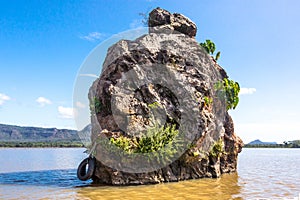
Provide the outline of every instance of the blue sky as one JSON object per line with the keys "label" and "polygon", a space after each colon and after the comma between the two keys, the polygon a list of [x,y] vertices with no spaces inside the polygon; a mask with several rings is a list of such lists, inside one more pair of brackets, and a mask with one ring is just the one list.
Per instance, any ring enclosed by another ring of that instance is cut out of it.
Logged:
{"label": "blue sky", "polygon": [[67,128],[75,128],[75,123],[71,116],[74,83],[79,69],[84,60],[96,46],[113,35],[140,26],[142,18],[139,14],[159,6],[173,12],[182,13],[194,21],[198,27],[197,40],[202,41],[206,39],[212,39],[222,53],[219,63],[226,69],[231,79],[238,81],[243,89],[237,109],[231,112],[235,122],[236,132],[246,143],[258,138],[265,141],[271,141],[282,142],[286,140],[300,139],[298,127],[300,108],[299,104],[300,68],[298,60],[300,44],[300,1],[296,0],[191,0],[187,1],[171,0],[134,0],[62,1],[40,1],[36,0],[28,1],[8,1],[0,0],[0,123],[18,125]]}

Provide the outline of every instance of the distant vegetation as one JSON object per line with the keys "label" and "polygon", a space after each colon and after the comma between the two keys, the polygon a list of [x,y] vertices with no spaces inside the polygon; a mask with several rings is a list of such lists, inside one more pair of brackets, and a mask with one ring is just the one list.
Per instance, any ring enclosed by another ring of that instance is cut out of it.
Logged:
{"label": "distant vegetation", "polygon": [[300,148],[300,140],[295,140],[293,141],[287,141],[289,142],[285,141],[283,144],[271,143],[263,143],[265,142],[257,143],[250,143],[245,145],[244,147],[247,148]]}
{"label": "distant vegetation", "polygon": [[71,142],[73,141],[67,142],[68,141],[62,142],[42,142],[6,142],[0,141],[0,147],[24,147],[28,148],[45,147],[62,147],[60,148],[69,147],[84,147],[82,143],[77,141],[77,142],[75,141]]}
{"label": "distant vegetation", "polygon": [[288,148],[300,148],[300,140],[296,140],[292,141],[285,142],[287,141],[285,141],[283,145]]}

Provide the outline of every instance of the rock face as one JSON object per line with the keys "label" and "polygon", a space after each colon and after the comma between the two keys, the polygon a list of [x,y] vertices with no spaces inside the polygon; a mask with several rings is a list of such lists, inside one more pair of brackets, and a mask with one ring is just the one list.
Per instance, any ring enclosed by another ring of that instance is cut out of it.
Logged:
{"label": "rock face", "polygon": [[[172,14],[165,10],[158,8],[149,13],[149,33],[133,41],[122,40],[109,48],[103,67],[101,75],[90,88],[89,97],[91,105],[92,139],[96,161],[96,168],[93,179],[97,183],[117,185],[129,185],[159,183],[207,177],[218,177],[223,173],[236,172],[238,154],[241,150],[243,144],[240,138],[235,135],[233,122],[226,109],[226,105],[216,89],[215,84],[228,77],[224,69],[217,64],[214,59],[203,50],[193,37],[196,35],[196,25],[182,14]],[[148,130],[170,130],[164,132],[159,136],[154,133],[150,134]],[[110,149],[117,148],[117,152]],[[159,144],[153,143],[159,140]],[[170,127],[175,128],[172,132]]]}
{"label": "rock face", "polygon": [[197,28],[195,24],[191,20],[184,16],[180,14],[176,13],[172,14],[166,10],[159,8],[157,8],[150,12],[149,17],[148,23],[149,27],[149,32],[162,32],[167,33],[165,32],[172,33],[182,33],[189,36],[190,37],[194,37],[196,36]]}

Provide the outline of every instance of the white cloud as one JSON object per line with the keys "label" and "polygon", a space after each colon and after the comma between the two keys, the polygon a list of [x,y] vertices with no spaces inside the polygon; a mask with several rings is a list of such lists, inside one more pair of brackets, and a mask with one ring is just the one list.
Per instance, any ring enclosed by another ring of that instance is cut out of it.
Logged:
{"label": "white cloud", "polygon": [[105,35],[101,33],[97,32],[92,32],[87,35],[85,36],[80,36],[81,39],[86,40],[92,42],[96,40],[98,40],[102,39]]}
{"label": "white cloud", "polygon": [[74,117],[73,108],[66,107],[60,106],[58,107],[58,111],[59,113],[61,118],[70,119],[72,119]]}
{"label": "white cloud", "polygon": [[240,93],[238,94],[243,95],[250,95],[256,92],[256,88],[241,88],[240,91]]}
{"label": "white cloud", "polygon": [[46,106],[44,105],[49,105],[53,103],[48,99],[44,97],[40,97],[36,99],[36,102],[42,107]]}
{"label": "white cloud", "polygon": [[76,102],[76,106],[79,108],[85,108],[87,106],[81,102],[77,101],[79,102]]}
{"label": "white cloud", "polygon": [[0,105],[3,105],[5,101],[9,101],[10,99],[10,97],[4,94],[0,93]]}

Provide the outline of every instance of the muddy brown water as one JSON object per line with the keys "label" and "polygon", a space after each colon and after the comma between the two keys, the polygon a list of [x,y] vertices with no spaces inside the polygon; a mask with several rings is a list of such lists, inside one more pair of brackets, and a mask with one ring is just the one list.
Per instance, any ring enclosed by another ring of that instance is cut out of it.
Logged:
{"label": "muddy brown water", "polygon": [[79,181],[76,176],[76,169],[81,160],[87,156],[83,153],[84,149],[78,148],[37,148],[33,149],[19,148],[4,148],[0,150],[0,199],[84,199],[88,200],[99,199],[195,199],[291,199],[297,200],[300,199],[300,149],[244,149],[239,156],[238,167],[238,172],[233,174],[226,174],[218,179],[203,179],[164,184],[140,186],[126,186],[122,187],[102,186],[93,186],[90,181],[86,182]]}

